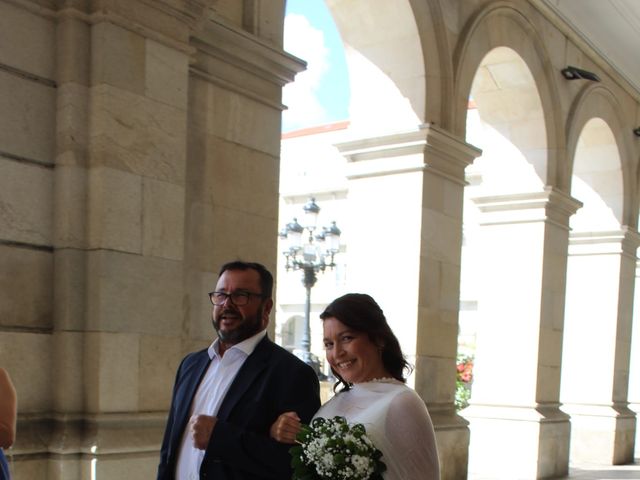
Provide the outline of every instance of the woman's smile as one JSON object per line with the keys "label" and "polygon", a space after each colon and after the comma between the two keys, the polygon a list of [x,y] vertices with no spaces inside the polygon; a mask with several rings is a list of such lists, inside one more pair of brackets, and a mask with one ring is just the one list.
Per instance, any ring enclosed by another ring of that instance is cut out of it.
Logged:
{"label": "woman's smile", "polygon": [[324,336],[324,342],[327,360],[332,368],[348,383],[360,383],[383,377],[391,376],[385,369],[382,360],[380,347],[373,342],[367,333],[352,330],[334,317],[330,317],[323,320]]}

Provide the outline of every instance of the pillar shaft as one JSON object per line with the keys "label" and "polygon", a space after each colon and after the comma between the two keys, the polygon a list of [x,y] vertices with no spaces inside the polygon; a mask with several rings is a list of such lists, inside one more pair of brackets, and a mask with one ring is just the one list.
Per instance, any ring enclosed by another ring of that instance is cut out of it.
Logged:
{"label": "pillar shaft", "polygon": [[[462,208],[464,196],[464,169],[480,152],[475,148],[431,125],[424,125],[413,131],[358,140],[337,145],[348,161],[349,195],[349,282],[371,293],[380,303],[405,352],[415,366],[415,374],[411,381],[416,390],[426,402],[435,426],[442,469],[442,480],[466,479],[469,435],[466,421],[455,413],[455,364],[457,345],[460,265],[462,234]],[[383,281],[370,275],[373,260],[377,270],[388,273]],[[373,233],[375,242],[369,238]]]}
{"label": "pillar shaft", "polygon": [[635,413],[628,408],[628,397],[633,299],[636,264],[637,233],[628,229],[619,231],[578,233],[572,235],[568,271],[568,283],[563,360],[562,395],[563,409],[571,415],[572,429],[571,458],[580,461],[596,461],[613,464],[630,463],[634,460]]}
{"label": "pillar shaft", "polygon": [[[280,49],[284,2],[264,3],[259,9],[245,1],[254,14],[251,31],[209,17],[208,2],[128,1],[92,10],[91,2],[64,1],[57,10],[40,7],[25,32],[40,31],[37,41],[28,44],[51,48],[34,57],[47,60],[55,52],[55,74],[24,77],[55,112],[55,119],[39,114],[37,152],[38,173],[50,172],[49,193],[33,184],[48,207],[53,197],[52,225],[44,224],[48,243],[30,251],[53,257],[53,280],[48,279],[46,293],[39,286],[48,278],[41,273],[32,294],[36,305],[52,303],[53,319],[31,336],[38,343],[25,349],[42,367],[23,367],[30,372],[29,389],[20,401],[19,437],[12,451],[12,472],[17,479],[146,478],[154,477],[176,369],[183,355],[211,342],[210,305],[205,293],[215,284],[215,271],[222,262],[239,257],[255,259],[273,268],[276,256],[281,89],[303,65]],[[40,159],[47,147],[50,158]]]}
{"label": "pillar shaft", "polygon": [[[636,287],[634,290],[634,305],[633,316],[631,352],[629,376],[629,408],[635,412],[637,421],[640,410],[640,289]],[[634,458],[640,457],[640,429],[636,420],[635,454]],[[635,286],[640,285],[640,264],[636,263],[636,271]]]}
{"label": "pillar shaft", "polygon": [[481,211],[480,251],[484,252],[479,270],[484,271],[478,298],[479,327],[471,405],[463,414],[471,423],[470,470],[486,475],[497,475],[517,471],[522,478],[542,478],[567,474],[569,457],[569,419],[559,408],[560,376],[566,261],[568,242],[568,220],[580,204],[559,191],[549,189],[539,192],[473,199]]}

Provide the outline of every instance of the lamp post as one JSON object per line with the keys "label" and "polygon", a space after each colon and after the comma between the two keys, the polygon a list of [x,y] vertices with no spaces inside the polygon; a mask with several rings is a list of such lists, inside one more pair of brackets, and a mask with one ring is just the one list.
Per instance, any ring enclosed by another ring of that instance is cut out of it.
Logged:
{"label": "lamp post", "polygon": [[311,290],[317,280],[317,273],[336,266],[334,259],[335,255],[339,252],[341,232],[334,220],[329,227],[322,227],[320,231],[316,234],[318,215],[321,209],[315,202],[315,198],[310,198],[303,208],[304,212],[303,225],[299,224],[296,217],[280,231],[279,237],[286,242],[283,251],[286,261],[285,267],[287,271],[291,270],[296,271],[300,269],[303,273],[302,282],[306,291],[304,328],[301,342],[302,358],[307,364],[313,364],[310,351],[310,322]]}

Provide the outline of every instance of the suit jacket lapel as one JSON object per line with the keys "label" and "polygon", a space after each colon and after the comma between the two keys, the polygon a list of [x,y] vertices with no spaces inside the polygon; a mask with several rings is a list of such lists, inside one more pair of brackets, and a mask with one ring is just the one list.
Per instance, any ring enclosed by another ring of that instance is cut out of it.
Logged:
{"label": "suit jacket lapel", "polygon": [[233,408],[258,376],[268,366],[268,359],[271,353],[271,343],[266,335],[256,346],[253,352],[247,359],[241,368],[229,389],[220,407],[217,417],[226,420],[230,414]]}
{"label": "suit jacket lapel", "polygon": [[185,377],[183,381],[186,387],[179,403],[180,408],[176,414],[177,420],[176,424],[180,427],[174,431],[174,444],[178,449],[182,439],[182,435],[189,419],[192,402],[198,387],[211,361],[205,350],[194,362],[185,373]]}

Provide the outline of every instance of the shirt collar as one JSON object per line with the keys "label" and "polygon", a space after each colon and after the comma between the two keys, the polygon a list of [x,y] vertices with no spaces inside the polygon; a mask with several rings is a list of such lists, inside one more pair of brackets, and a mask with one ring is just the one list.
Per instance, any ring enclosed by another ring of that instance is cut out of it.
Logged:
{"label": "shirt collar", "polygon": [[[265,337],[267,333],[266,329],[259,332],[253,336],[248,338],[237,344],[230,347],[229,350],[235,349],[241,351],[247,356],[251,355],[259,342]],[[219,340],[218,338],[208,347],[208,354],[210,359],[214,359],[214,356],[219,356]]]}

